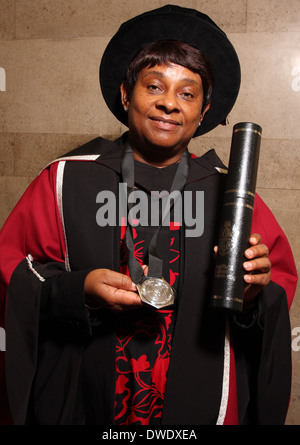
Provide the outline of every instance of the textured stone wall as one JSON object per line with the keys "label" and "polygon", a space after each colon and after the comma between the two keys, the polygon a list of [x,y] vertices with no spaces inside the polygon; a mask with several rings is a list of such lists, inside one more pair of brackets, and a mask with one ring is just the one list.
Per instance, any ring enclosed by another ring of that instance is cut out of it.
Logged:
{"label": "textured stone wall", "polygon": [[[169,1],[146,0],[0,0],[0,227],[27,186],[45,164],[56,157],[98,135],[114,138],[124,130],[107,109],[101,96],[98,80],[99,62],[106,44],[122,22],[142,12],[170,3]],[[172,2],[179,5],[196,8],[209,15],[228,35],[239,55],[242,68],[242,83],[239,98],[229,117],[229,126],[219,127],[206,136],[193,141],[190,148],[198,155],[214,147],[226,164],[228,159],[232,127],[238,121],[253,121],[263,126],[263,138],[257,190],[269,206],[289,238],[299,271],[300,257],[300,239],[298,234],[300,215],[300,183],[299,178],[300,152],[300,15],[299,0],[187,0]],[[291,310],[293,341],[293,386],[287,424],[300,424],[300,350],[300,305],[298,292]]]}

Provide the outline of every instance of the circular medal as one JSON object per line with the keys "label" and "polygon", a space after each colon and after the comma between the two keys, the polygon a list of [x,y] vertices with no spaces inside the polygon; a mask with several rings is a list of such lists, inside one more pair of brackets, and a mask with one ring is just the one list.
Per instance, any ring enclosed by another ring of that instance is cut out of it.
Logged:
{"label": "circular medal", "polygon": [[164,307],[174,304],[175,298],[175,292],[173,288],[162,278],[154,278],[148,277],[140,283],[137,286],[140,297],[142,301],[158,309]]}

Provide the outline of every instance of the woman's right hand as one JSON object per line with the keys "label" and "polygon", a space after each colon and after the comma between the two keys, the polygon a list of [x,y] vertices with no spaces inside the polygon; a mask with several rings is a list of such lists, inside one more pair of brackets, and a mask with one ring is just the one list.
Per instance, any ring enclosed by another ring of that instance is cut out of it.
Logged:
{"label": "woman's right hand", "polygon": [[141,307],[143,304],[137,292],[137,287],[130,277],[124,274],[107,269],[95,269],[89,273],[86,277],[84,285],[85,298],[85,302],[88,307],[106,308],[113,311],[117,312],[129,309],[135,309]]}

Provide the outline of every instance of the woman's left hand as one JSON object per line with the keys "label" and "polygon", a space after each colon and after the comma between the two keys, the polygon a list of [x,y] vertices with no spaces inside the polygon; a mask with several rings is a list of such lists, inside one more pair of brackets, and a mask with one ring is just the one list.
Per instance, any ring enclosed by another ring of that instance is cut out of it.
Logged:
{"label": "woman's left hand", "polygon": [[271,270],[271,263],[269,259],[269,251],[267,246],[261,243],[261,236],[258,234],[252,234],[249,241],[251,245],[245,252],[245,256],[247,259],[243,265],[244,268],[247,273],[244,275],[244,279],[247,285],[244,292],[244,304],[246,308],[252,305],[259,292],[270,282]]}

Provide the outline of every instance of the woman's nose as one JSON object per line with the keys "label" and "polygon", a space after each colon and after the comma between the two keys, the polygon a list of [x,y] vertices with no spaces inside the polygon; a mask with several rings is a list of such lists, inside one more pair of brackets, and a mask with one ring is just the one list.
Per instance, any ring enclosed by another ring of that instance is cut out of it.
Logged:
{"label": "woman's nose", "polygon": [[172,92],[163,92],[158,98],[156,104],[157,108],[162,109],[166,112],[169,113],[179,111],[179,108],[177,95]]}

